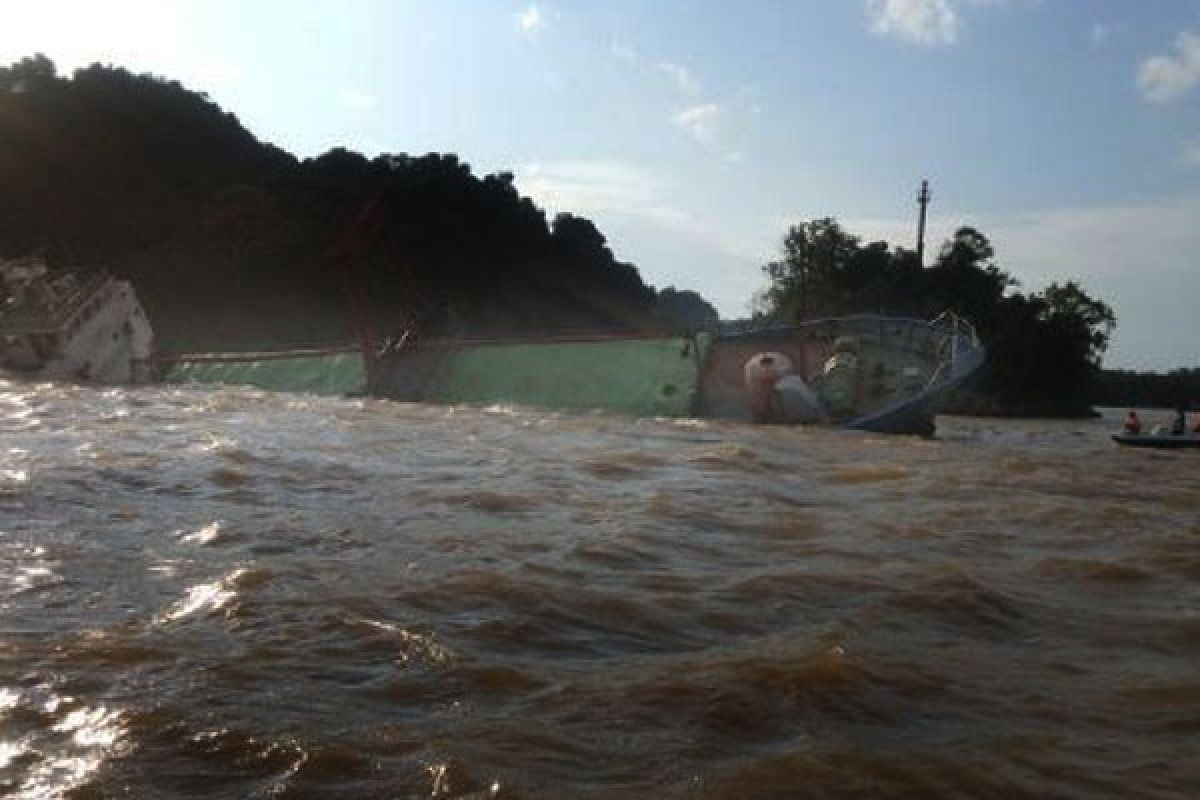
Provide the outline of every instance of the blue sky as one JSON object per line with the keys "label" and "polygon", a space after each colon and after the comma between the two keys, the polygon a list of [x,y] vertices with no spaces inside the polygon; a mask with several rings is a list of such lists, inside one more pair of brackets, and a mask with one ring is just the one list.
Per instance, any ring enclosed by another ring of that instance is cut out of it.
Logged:
{"label": "blue sky", "polygon": [[521,189],[551,211],[572,210],[597,220],[618,256],[638,264],[648,282],[698,289],[729,316],[742,315],[763,283],[758,266],[772,256],[788,223],[830,214],[863,236],[912,245],[915,189],[923,176],[932,181],[931,231],[936,243],[961,224],[974,224],[993,239],[1000,264],[1031,290],[1071,277],[1115,307],[1120,324],[1106,363],[1112,366],[1161,369],[1200,363],[1200,0],[836,0],[716,2],[657,0],[494,2],[130,0],[85,3],[0,1],[0,62],[43,51],[66,70],[99,60],[166,75],[208,93],[261,137],[304,157],[341,144],[365,152],[456,152],[479,172],[513,171]]}

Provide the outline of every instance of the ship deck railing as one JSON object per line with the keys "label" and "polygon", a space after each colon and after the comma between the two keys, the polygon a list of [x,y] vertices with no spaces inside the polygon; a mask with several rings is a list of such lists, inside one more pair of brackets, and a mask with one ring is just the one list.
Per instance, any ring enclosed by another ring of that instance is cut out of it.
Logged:
{"label": "ship deck railing", "polygon": [[[47,305],[42,303],[24,304],[10,311],[0,310],[0,335],[59,334],[65,323],[112,278],[105,270],[86,273],[72,273],[78,281],[76,289],[58,302]],[[64,277],[59,275],[56,279]]]}

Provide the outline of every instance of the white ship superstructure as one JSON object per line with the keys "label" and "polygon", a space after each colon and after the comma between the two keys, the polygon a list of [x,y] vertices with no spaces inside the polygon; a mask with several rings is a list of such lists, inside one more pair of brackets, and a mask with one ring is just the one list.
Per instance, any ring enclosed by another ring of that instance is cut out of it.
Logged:
{"label": "white ship superstructure", "polygon": [[130,283],[100,270],[53,271],[38,259],[0,260],[0,372],[10,376],[38,380],[71,380],[117,384],[145,382],[153,378],[154,337],[152,329]]}

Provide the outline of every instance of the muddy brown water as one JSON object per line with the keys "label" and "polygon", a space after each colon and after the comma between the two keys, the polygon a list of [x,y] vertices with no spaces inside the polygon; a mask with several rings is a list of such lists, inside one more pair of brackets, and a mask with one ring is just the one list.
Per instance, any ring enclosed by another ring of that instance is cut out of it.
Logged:
{"label": "muddy brown water", "polygon": [[308,398],[240,390],[115,390],[0,384],[0,796],[19,798],[575,798],[1200,797],[1200,453],[1125,451],[1107,440],[1120,415],[1083,423],[941,419],[936,440],[731,424]]}

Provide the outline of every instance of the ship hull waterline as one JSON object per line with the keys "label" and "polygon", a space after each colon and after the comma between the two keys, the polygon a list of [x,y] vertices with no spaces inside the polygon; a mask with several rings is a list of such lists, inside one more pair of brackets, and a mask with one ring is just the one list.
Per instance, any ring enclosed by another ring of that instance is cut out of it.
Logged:
{"label": "ship hull waterline", "polygon": [[[512,340],[431,339],[378,358],[369,378],[361,360],[345,348],[254,354],[210,354],[178,357],[167,366],[168,382],[250,385],[269,390],[351,395],[364,394],[410,402],[525,406],[576,412],[603,411],[637,417],[689,417],[781,423],[805,422],[884,433],[928,434],[946,396],[982,364],[983,352],[975,338],[919,320],[878,317],[853,317],[723,336],[586,336]],[[770,353],[794,365],[796,374],[821,389],[823,367],[836,343],[853,339],[860,364],[852,389],[855,404],[837,417],[827,411],[818,420],[790,418],[786,413],[764,413],[746,387],[745,365],[755,354]]]}

